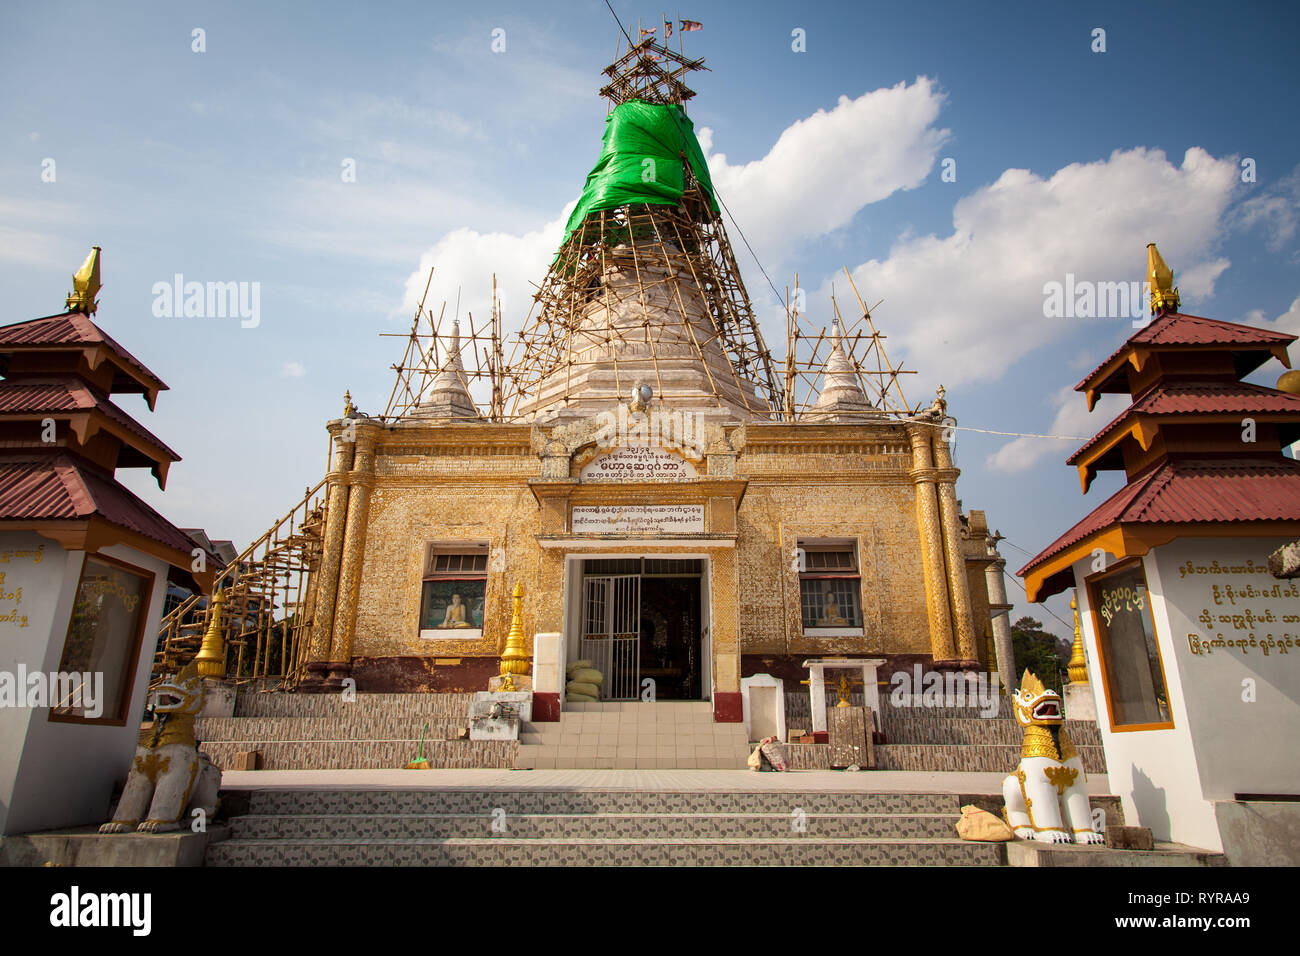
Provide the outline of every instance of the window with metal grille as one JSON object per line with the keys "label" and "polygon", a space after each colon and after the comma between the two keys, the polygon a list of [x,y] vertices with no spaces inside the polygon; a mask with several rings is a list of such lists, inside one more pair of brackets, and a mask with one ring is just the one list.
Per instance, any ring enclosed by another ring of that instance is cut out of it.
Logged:
{"label": "window with metal grille", "polygon": [[800,598],[802,627],[806,629],[835,628],[862,628],[861,599],[861,581],[858,567],[856,542],[813,542],[800,540],[798,546],[802,557],[800,563]]}
{"label": "window with metal grille", "polygon": [[432,555],[430,575],[454,574],[468,572],[485,572],[487,565],[487,553],[464,554],[436,553]]}
{"label": "window with metal grille", "polygon": [[629,559],[590,559],[584,562],[584,575],[633,574],[640,574],[644,576],[692,576],[702,574],[702,561],[698,559],[676,559],[633,558]]}

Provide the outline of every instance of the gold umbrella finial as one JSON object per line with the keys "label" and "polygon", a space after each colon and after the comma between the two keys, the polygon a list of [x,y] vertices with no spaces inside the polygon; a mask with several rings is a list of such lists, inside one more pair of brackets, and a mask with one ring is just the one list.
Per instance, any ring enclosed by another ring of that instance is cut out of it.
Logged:
{"label": "gold umbrella finial", "polygon": [[1072,596],[1070,604],[1074,614],[1074,635],[1070,660],[1067,665],[1068,676],[1071,683],[1088,683],[1088,677],[1076,597]]}
{"label": "gold umbrella finial", "polygon": [[531,666],[525,648],[525,641],[522,623],[522,603],[525,590],[522,583],[517,583],[513,591],[512,599],[513,605],[512,619],[501,661],[499,674],[503,679],[499,688],[502,692],[515,690],[513,676],[527,676]]}
{"label": "gold umbrella finial", "polygon": [[1152,315],[1158,315],[1168,312],[1176,312],[1180,306],[1180,297],[1177,289],[1173,284],[1173,273],[1160,254],[1155,243],[1148,243],[1148,281],[1150,293],[1150,310]]}
{"label": "gold umbrella finial", "polygon": [[73,276],[73,291],[66,296],[65,304],[68,311],[92,316],[97,310],[96,298],[102,286],[100,279],[100,259],[101,247],[94,246],[80,268]]}
{"label": "gold umbrella finial", "polygon": [[353,404],[350,390],[346,390],[344,397],[345,405],[343,415],[343,417],[348,418],[354,415],[356,410]]}
{"label": "gold umbrella finial", "polygon": [[213,596],[211,618],[199,651],[195,658],[199,675],[203,677],[221,678],[225,676],[226,657],[222,634],[222,615],[226,592],[219,590]]}

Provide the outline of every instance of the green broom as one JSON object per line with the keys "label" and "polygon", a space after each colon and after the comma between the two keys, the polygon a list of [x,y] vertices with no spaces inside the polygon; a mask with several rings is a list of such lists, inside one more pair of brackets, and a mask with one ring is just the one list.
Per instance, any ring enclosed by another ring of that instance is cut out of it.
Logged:
{"label": "green broom", "polygon": [[427,728],[427,721],[422,728],[419,746],[416,758],[411,762],[406,765],[404,769],[430,769],[428,760],[422,756],[424,735]]}

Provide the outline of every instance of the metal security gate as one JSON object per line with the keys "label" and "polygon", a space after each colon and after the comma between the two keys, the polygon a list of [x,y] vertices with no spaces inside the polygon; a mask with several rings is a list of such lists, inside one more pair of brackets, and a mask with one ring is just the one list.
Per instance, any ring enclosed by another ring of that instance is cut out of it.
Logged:
{"label": "metal security gate", "polygon": [[601,696],[603,700],[634,700],[638,698],[640,678],[640,576],[635,574],[588,576],[583,578],[583,604],[581,657],[592,661],[594,667],[604,675]]}

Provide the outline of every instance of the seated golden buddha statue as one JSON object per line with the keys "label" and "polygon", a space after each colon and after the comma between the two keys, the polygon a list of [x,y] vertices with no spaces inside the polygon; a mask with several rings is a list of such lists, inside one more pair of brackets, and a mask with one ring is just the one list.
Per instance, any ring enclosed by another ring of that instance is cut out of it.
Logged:
{"label": "seated golden buddha statue", "polygon": [[822,615],[818,620],[816,626],[821,627],[844,627],[849,625],[848,620],[840,615],[836,599],[832,591],[828,590],[824,594]]}
{"label": "seated golden buddha statue", "polygon": [[471,626],[466,619],[466,607],[462,602],[459,594],[452,594],[452,601],[447,607],[441,627],[446,628],[467,628]]}

